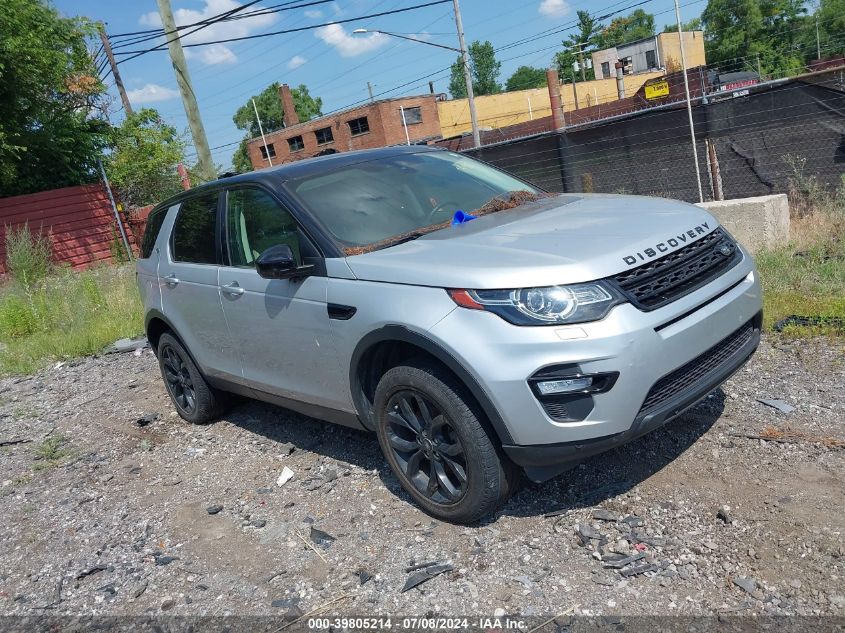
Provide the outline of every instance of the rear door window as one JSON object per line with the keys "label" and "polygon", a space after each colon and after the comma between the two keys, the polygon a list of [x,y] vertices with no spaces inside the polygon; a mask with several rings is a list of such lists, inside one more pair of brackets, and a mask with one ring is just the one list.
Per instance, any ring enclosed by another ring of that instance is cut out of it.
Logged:
{"label": "rear door window", "polygon": [[203,264],[217,264],[216,245],[217,209],[218,205],[219,192],[213,192],[190,198],[183,202],[174,225],[171,250],[174,261]]}

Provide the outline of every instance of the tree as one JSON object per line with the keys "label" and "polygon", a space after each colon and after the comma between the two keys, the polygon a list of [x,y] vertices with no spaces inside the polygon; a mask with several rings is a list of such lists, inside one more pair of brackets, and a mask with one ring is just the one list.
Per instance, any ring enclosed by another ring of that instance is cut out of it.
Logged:
{"label": "tree", "polygon": [[[247,130],[251,138],[258,137],[260,132],[252,102],[253,98],[261,120],[261,124],[265,133],[281,129],[284,125],[284,111],[279,94],[280,82],[273,82],[258,94],[252,97],[238,109],[233,117],[233,121],[238,129]],[[310,95],[307,87],[303,84],[291,89],[295,111],[301,123],[321,115],[322,99],[318,97],[314,98]]]}
{"label": "tree", "polygon": [[655,32],[655,24],[654,15],[646,12],[640,8],[625,16],[616,18],[596,36],[596,46],[601,49],[610,48],[654,36]]}
{"label": "tree", "polygon": [[[252,165],[247,154],[247,141],[260,136],[261,132],[255,114],[256,107],[261,120],[261,126],[265,134],[280,129],[284,127],[284,111],[279,94],[280,82],[273,82],[258,94],[252,97],[238,109],[233,117],[233,121],[238,129],[246,130],[247,134],[233,155],[233,165],[236,171],[243,172],[252,170]],[[304,83],[291,89],[295,111],[301,123],[322,115],[322,99],[318,97],[312,97]],[[251,100],[255,99],[255,109]]]}
{"label": "tree", "polygon": [[[473,41],[468,48],[473,90],[475,96],[494,94],[501,92],[503,87],[497,82],[501,69],[501,62],[496,60],[495,51],[492,44],[488,41],[483,42]],[[462,59],[460,58],[451,66],[451,77],[449,85],[449,91],[454,98],[466,98],[467,96]]]}
{"label": "tree", "polygon": [[806,32],[806,11],[802,0],[710,0],[702,15],[708,62],[717,65],[722,72],[760,69],[764,75],[782,76],[797,72],[803,68],[805,54],[798,43],[802,32]]}
{"label": "tree", "polygon": [[520,66],[508,79],[506,83],[505,90],[509,92],[513,91],[544,87],[547,85],[546,72],[544,69],[527,66]]}
{"label": "tree", "polygon": [[[845,52],[845,12],[845,0],[821,0],[810,26],[814,32],[817,19],[819,28],[819,41],[822,58],[831,56]],[[814,47],[809,57],[816,57]]]}
{"label": "tree", "polygon": [[[702,21],[700,17],[696,17],[686,22],[682,22],[682,28],[684,32],[697,31],[702,30]],[[665,25],[663,32],[668,33],[673,33],[678,31],[677,23]]]}
{"label": "tree", "polygon": [[562,43],[564,50],[556,53],[554,61],[561,79],[572,77],[577,81],[584,80],[590,80],[595,78],[594,70],[585,68],[583,73],[574,71],[574,64],[584,61],[585,55],[579,55],[579,51],[586,50],[591,46],[595,45],[600,26],[588,11],[577,10],[578,23],[577,32],[566,39]]}
{"label": "tree", "polygon": [[16,195],[89,182],[96,179],[97,160],[106,141],[109,124],[95,113],[95,108],[102,104],[104,88],[99,80],[86,44],[86,37],[94,33],[93,23],[83,18],[63,18],[43,0],[3,0],[0,4],[0,196]]}
{"label": "tree", "polygon": [[157,110],[145,108],[124,119],[121,125],[112,129],[110,136],[111,153],[104,161],[111,183],[119,193],[122,200],[128,207],[138,207],[155,203],[181,190],[180,179],[176,168],[178,163],[184,162],[185,140],[174,127],[164,123]]}

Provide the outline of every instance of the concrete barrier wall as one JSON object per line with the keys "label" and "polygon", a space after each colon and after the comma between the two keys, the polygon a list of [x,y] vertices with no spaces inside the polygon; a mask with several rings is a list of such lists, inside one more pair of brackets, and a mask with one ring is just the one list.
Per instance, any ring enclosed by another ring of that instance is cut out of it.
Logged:
{"label": "concrete barrier wall", "polygon": [[785,194],[773,195],[702,203],[698,205],[713,214],[726,229],[751,253],[755,253],[764,248],[774,248],[786,245],[790,237],[790,218],[788,198]]}

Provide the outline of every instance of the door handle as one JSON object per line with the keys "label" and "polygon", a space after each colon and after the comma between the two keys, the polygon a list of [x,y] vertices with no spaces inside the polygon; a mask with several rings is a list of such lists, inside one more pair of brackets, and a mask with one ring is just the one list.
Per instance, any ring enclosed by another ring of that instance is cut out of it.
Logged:
{"label": "door handle", "polygon": [[180,281],[174,274],[170,274],[164,278],[165,283],[170,287],[174,287],[180,283]]}
{"label": "door handle", "polygon": [[231,284],[225,285],[221,287],[224,292],[232,296],[239,296],[244,294],[244,289],[237,284],[237,282],[232,282]]}

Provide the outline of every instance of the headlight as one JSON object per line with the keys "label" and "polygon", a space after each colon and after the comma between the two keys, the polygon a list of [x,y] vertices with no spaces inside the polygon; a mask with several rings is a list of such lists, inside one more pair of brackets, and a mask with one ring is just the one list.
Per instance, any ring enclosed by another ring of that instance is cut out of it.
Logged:
{"label": "headlight", "polygon": [[453,300],[459,305],[466,308],[490,311],[517,325],[560,324],[581,323],[603,319],[612,307],[623,301],[612,289],[599,282],[561,286],[500,290],[473,290],[453,289],[448,291]]}

